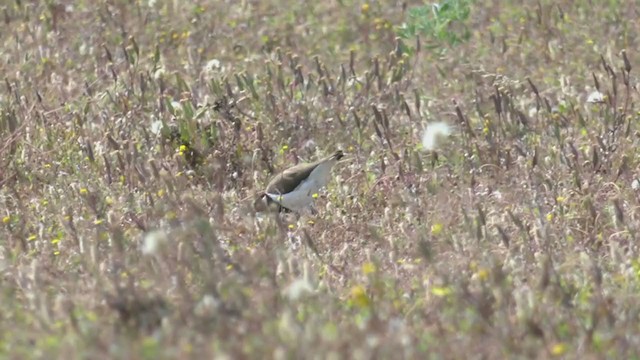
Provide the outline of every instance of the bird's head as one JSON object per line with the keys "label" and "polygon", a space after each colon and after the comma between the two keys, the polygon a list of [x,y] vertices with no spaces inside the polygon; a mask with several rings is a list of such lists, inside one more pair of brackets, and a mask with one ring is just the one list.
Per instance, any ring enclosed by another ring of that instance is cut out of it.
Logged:
{"label": "bird's head", "polygon": [[276,211],[279,207],[278,203],[269,197],[266,192],[260,190],[255,196],[254,205],[254,209],[258,212]]}
{"label": "bird's head", "polygon": [[267,195],[264,191],[260,191],[262,192],[258,192],[255,196],[254,205],[254,209],[259,212],[263,212],[267,210],[268,208],[268,201],[269,199]]}

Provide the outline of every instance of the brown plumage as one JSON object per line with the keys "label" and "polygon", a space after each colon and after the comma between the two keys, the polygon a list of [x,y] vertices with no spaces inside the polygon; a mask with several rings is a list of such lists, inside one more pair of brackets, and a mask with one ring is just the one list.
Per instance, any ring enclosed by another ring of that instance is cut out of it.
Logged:
{"label": "brown plumage", "polygon": [[[304,183],[308,187],[310,191],[314,191],[326,185],[330,178],[330,171],[332,167],[336,162],[345,156],[341,149],[329,156],[311,163],[304,163],[296,165],[281,172],[272,179],[267,186],[264,192],[259,193],[259,200],[265,200],[267,206],[273,205],[277,205],[280,211],[290,211],[295,209],[290,209],[274,199],[274,195],[286,195],[292,193]],[[312,175],[316,169],[320,169],[319,165],[329,164],[315,175],[312,184],[306,183]],[[286,202],[286,199],[282,199],[282,202]],[[307,196],[312,196],[310,192]],[[304,193],[302,198],[304,201]]]}

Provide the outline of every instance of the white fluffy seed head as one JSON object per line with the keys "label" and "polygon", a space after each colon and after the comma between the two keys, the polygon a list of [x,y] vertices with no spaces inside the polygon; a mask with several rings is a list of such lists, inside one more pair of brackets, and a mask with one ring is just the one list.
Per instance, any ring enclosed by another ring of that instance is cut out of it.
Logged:
{"label": "white fluffy seed head", "polygon": [[452,132],[451,127],[447,123],[443,122],[435,122],[427,125],[427,126],[423,134],[422,141],[423,148],[428,151],[432,151],[436,149],[442,139],[448,137]]}
{"label": "white fluffy seed head", "polygon": [[167,233],[163,230],[153,230],[145,234],[141,250],[144,255],[153,255],[157,254],[160,250],[168,241],[168,237]]}
{"label": "white fluffy seed head", "polygon": [[598,91],[594,91],[588,95],[587,102],[588,103],[603,103],[604,101],[604,94]]}

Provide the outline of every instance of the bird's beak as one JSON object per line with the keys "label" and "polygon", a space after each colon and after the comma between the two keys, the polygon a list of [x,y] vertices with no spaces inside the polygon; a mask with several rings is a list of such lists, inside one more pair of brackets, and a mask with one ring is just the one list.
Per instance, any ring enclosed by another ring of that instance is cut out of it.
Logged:
{"label": "bird's beak", "polygon": [[355,160],[356,159],[352,156],[347,156],[346,154],[339,158],[337,162],[339,164],[351,162]]}

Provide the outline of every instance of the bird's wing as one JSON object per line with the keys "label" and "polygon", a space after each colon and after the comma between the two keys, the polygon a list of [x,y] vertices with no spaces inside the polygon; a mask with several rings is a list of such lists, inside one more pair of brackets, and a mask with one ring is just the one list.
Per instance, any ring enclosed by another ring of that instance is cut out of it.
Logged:
{"label": "bird's wing", "polygon": [[274,178],[268,185],[266,191],[267,193],[285,194],[294,190],[300,183],[299,179],[301,178],[306,179],[317,166],[319,162],[318,160],[317,162],[301,164],[295,166],[285,170]]}

